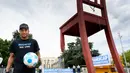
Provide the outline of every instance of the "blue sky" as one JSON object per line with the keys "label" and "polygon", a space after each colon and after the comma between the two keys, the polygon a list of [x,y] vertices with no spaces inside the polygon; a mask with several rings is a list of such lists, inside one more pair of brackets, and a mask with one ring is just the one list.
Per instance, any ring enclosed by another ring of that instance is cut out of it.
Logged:
{"label": "blue sky", "polygon": [[[12,39],[12,32],[16,30],[18,30],[18,28],[21,23],[25,23],[29,24],[30,28],[30,33],[32,33],[35,40],[36,39],[37,40],[41,49],[40,53],[41,51],[42,56],[47,57],[47,56],[51,57],[55,57],[59,56],[61,52],[60,49],[60,32],[59,27],[63,24],[72,16],[76,13],[76,0],[0,0],[0,38],[7,39],[9,40]],[[107,0],[107,7],[109,18],[109,20],[113,36],[118,52],[121,53],[121,47],[118,34],[120,31],[120,33],[122,37],[122,41],[124,49],[125,50],[126,50],[130,49],[130,30],[129,32],[130,26],[130,6],[130,0]],[[101,54],[110,54],[106,40],[104,33],[104,31],[101,31],[94,35],[90,37],[89,36],[89,41],[94,43],[94,48],[92,49],[98,49]],[[75,37],[67,36],[65,36],[65,41],[66,43],[70,42],[75,41]],[[85,10],[88,9],[88,11],[93,12],[90,8],[91,7],[86,7]],[[97,14],[100,12],[98,11],[94,13]],[[66,48],[67,50],[67,45]]]}

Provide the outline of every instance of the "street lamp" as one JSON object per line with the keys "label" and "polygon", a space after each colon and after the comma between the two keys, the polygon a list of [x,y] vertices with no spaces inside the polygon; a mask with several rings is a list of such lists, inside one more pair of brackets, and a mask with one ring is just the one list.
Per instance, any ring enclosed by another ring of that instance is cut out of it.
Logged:
{"label": "street lamp", "polygon": [[[122,50],[122,54],[126,65],[126,68],[128,68],[127,61],[126,62],[126,57],[124,53],[125,52],[123,47],[122,40],[121,39],[122,37],[119,32],[118,35],[119,37]],[[127,72],[129,73],[129,70],[127,69]]]}

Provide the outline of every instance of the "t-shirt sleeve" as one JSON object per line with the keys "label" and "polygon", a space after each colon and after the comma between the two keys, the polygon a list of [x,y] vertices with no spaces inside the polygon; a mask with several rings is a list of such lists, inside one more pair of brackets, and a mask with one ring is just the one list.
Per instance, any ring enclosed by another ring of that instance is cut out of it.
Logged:
{"label": "t-shirt sleeve", "polygon": [[34,52],[38,52],[40,49],[38,44],[36,40],[34,40]]}
{"label": "t-shirt sleeve", "polygon": [[14,48],[15,44],[14,41],[10,44],[9,49],[10,54],[11,53],[15,53],[15,46]]}

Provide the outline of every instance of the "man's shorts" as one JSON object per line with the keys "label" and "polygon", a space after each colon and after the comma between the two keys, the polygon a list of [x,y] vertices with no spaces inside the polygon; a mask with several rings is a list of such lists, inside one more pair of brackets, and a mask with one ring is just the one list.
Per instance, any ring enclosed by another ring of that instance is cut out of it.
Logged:
{"label": "man's shorts", "polygon": [[35,73],[35,68],[24,68],[22,69],[14,69],[13,73]]}

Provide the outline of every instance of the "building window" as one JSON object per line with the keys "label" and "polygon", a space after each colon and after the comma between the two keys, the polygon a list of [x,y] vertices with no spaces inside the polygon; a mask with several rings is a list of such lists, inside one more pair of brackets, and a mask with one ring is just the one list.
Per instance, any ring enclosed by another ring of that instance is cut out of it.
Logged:
{"label": "building window", "polygon": [[45,65],[44,63],[44,68],[46,68]]}
{"label": "building window", "polygon": [[44,64],[46,64],[46,60],[44,60]]}
{"label": "building window", "polygon": [[50,68],[50,64],[48,64],[48,68]]}
{"label": "building window", "polygon": [[47,64],[49,64],[49,61],[51,60],[48,60]]}
{"label": "building window", "polygon": [[51,60],[52,65],[54,62],[54,60]]}

